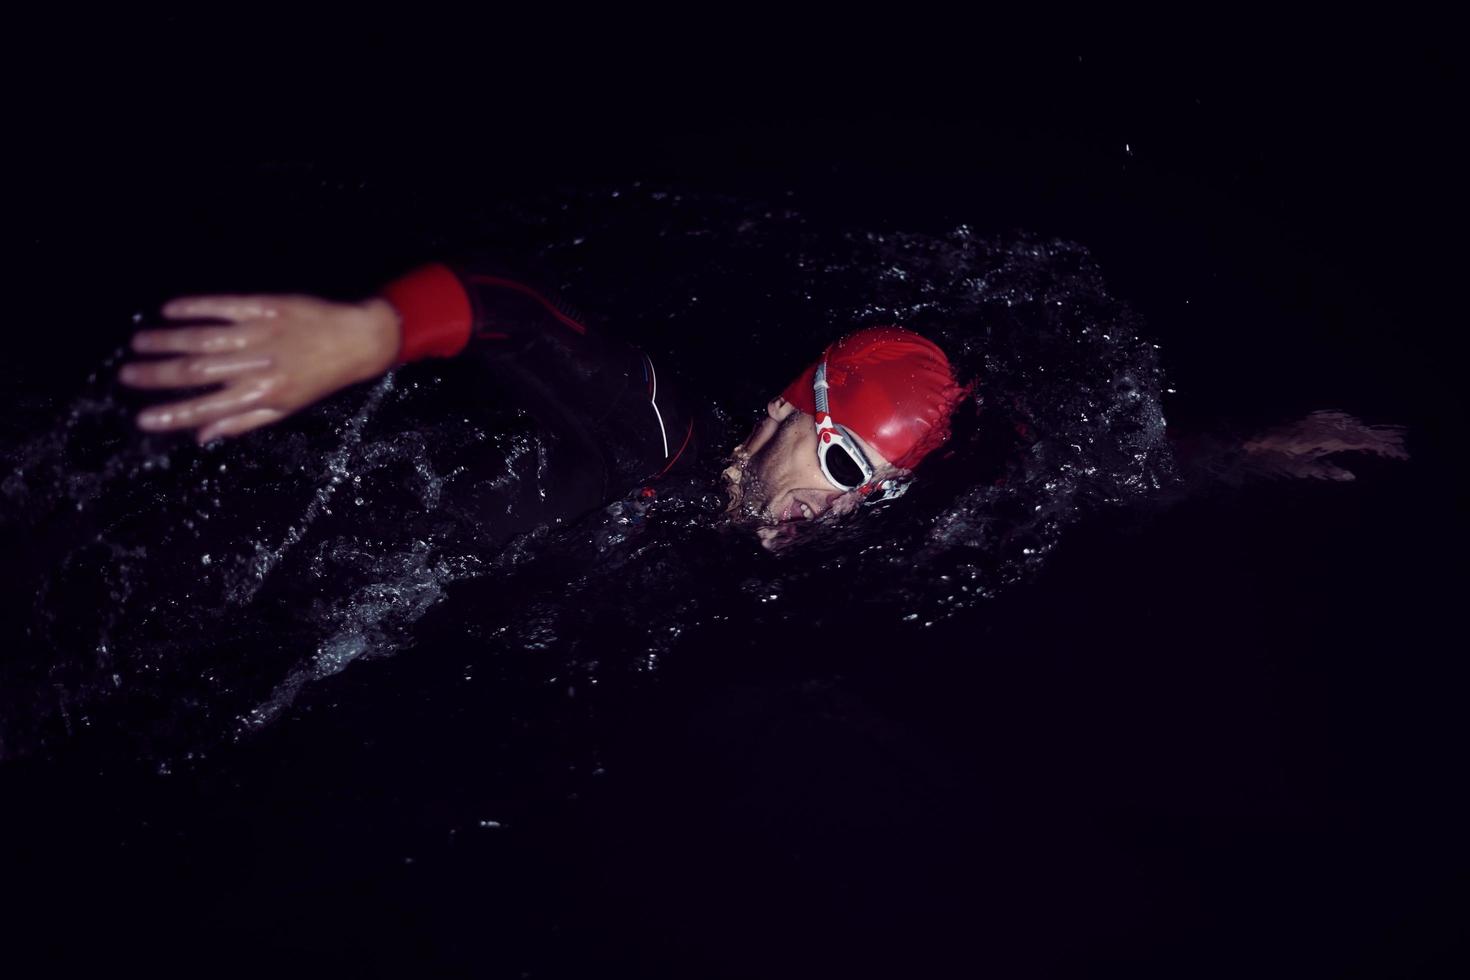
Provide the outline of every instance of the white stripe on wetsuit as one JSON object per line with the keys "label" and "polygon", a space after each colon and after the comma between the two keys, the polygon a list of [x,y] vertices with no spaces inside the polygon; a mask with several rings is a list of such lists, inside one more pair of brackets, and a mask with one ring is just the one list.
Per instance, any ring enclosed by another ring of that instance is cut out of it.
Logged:
{"label": "white stripe on wetsuit", "polygon": [[656,371],[653,366],[651,359],[645,353],[644,357],[652,377],[651,404],[658,420],[663,441],[664,453],[666,460],[669,455],[668,442],[663,419],[656,403],[657,387]]}

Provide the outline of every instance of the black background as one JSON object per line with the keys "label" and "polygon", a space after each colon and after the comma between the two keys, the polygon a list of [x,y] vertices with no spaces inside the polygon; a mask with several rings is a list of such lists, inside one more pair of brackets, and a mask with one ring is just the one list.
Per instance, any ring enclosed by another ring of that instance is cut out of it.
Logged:
{"label": "black background", "polygon": [[[244,783],[277,786],[234,814],[192,803],[189,789],[81,784],[67,769],[14,776],[7,800],[7,897],[29,907],[8,948],[54,962],[130,960],[213,970],[334,966],[485,975],[776,976],[891,975],[1439,976],[1464,952],[1462,567],[1463,66],[1444,25],[1330,27],[1241,20],[1083,25],[824,19],[734,9],[710,14],[540,23],[505,14],[307,20],[256,13],[15,23],[7,69],[15,357],[27,359],[26,383],[62,399],[120,337],[127,312],[169,290],[309,286],[309,268],[348,290],[408,259],[378,239],[320,232],[326,210],[258,200],[264,177],[281,171],[358,179],[436,201],[637,179],[758,196],[790,192],[813,217],[866,228],[1026,230],[1081,240],[1161,340],[1180,393],[1171,421],[1228,416],[1249,425],[1324,406],[1410,427],[1410,465],[1364,464],[1350,487],[1281,487],[1178,510],[1150,528],[1085,530],[1035,587],[993,615],[954,625],[903,664],[864,658],[838,675],[764,651],[713,651],[707,664],[672,666],[665,690],[604,721],[610,783],[502,839],[403,863],[436,817],[434,787],[474,770],[464,753],[369,755],[330,740],[325,723],[267,737]],[[468,736],[404,710],[383,694],[383,742],[420,746]],[[359,804],[372,767],[382,797],[353,810],[320,788],[322,773],[344,771]]]}

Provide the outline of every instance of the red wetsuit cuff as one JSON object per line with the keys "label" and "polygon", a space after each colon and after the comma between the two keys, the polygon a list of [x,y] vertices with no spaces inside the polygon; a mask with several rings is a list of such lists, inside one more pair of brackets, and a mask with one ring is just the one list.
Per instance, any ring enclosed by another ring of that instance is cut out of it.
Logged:
{"label": "red wetsuit cuff", "polygon": [[461,352],[469,342],[473,321],[473,312],[469,297],[460,281],[450,268],[440,263],[429,263],[382,287],[379,294],[399,312],[401,325],[400,344],[395,366],[431,357],[452,357]]}

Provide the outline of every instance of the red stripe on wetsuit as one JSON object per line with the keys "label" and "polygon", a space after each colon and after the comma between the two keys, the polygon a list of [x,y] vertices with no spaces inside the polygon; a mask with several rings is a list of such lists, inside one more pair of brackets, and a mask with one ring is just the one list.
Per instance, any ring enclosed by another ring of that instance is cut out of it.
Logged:
{"label": "red stripe on wetsuit", "polygon": [[[475,326],[473,305],[459,277],[443,263],[428,263],[386,285],[379,293],[398,311],[400,319],[400,344],[395,366],[431,357],[454,357],[467,346]],[[495,276],[471,275],[470,281],[514,290],[533,298],[560,322],[578,334],[586,334],[585,326],[565,314],[541,293],[520,282]],[[509,336],[486,331],[479,334],[488,339],[502,339]]]}

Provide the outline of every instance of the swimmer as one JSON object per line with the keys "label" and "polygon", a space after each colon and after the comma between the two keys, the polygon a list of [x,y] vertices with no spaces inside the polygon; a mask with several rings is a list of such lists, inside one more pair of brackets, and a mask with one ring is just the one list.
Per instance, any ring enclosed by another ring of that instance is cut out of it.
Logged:
{"label": "swimmer", "polygon": [[[422,265],[361,302],[337,302],[306,295],[210,295],[174,298],[160,312],[176,326],[141,330],[132,337],[132,351],[165,359],[132,361],[120,368],[119,381],[134,388],[161,389],[219,385],[207,394],[147,408],[135,420],[144,432],[191,432],[200,445],[275,424],[350,385],[378,377],[388,370],[433,357],[477,357],[499,389],[536,418],[557,454],[548,469],[551,493],[528,494],[510,507],[496,532],[504,537],[549,521],[570,521],[635,489],[651,497],[659,480],[678,468],[695,465],[701,448],[699,412],[678,379],[658,370],[651,357],[585,318],[493,257],[471,256],[461,262]],[[766,405],[765,416],[723,462],[728,518],[752,529],[764,547],[779,551],[805,523],[838,520],[869,504],[895,499],[909,487],[919,464],[949,439],[952,419],[977,382],[960,383],[942,349],[917,333],[887,325],[863,328],[836,340]],[[1248,470],[1301,477],[1352,479],[1352,474],[1323,457],[1357,450],[1406,459],[1397,427],[1370,427],[1342,413],[1317,413],[1229,448]]]}
{"label": "swimmer", "polygon": [[863,504],[893,499],[905,492],[920,461],[948,441],[952,416],[974,386],[959,386],[947,357],[935,343],[909,330],[888,326],[862,329],[840,338],[766,406],[766,416],[734,451],[723,475],[729,497],[727,512],[752,525],[763,544],[773,550],[789,542],[798,522],[846,516]]}
{"label": "swimmer", "polygon": [[[136,425],[148,432],[189,431],[200,444],[272,425],[352,384],[375,378],[391,368],[434,357],[476,356],[500,390],[535,417],[556,449],[550,500],[518,507],[519,517],[501,529],[508,533],[552,519],[570,520],[641,485],[652,494],[659,478],[694,461],[700,447],[698,413],[671,372],[662,372],[649,356],[595,326],[553,296],[485,256],[456,264],[433,263],[412,271],[362,302],[334,302],[306,295],[195,296],[175,299],[162,306],[162,318],[180,325],[138,331],[131,340],[134,352],[168,357],[123,365],[118,378],[128,386],[155,390],[218,383],[214,392],[140,411]],[[790,525],[848,514],[863,504],[895,498],[906,488],[916,465],[949,437],[949,418],[965,394],[942,350],[917,334],[893,326],[858,330],[835,343],[767,405],[765,417],[733,451],[725,472],[731,520],[751,526],[764,545],[773,549],[788,541]]]}

